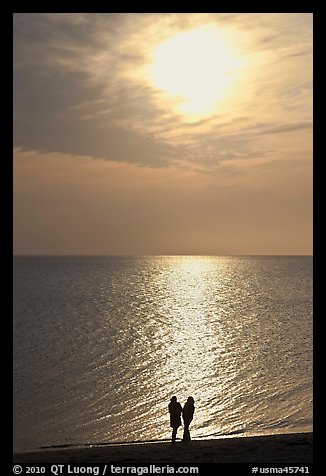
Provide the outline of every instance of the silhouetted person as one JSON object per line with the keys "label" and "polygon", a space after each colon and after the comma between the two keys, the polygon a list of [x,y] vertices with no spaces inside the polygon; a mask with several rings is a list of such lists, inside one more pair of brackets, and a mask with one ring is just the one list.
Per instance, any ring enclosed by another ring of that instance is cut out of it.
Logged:
{"label": "silhouetted person", "polygon": [[170,415],[170,425],[173,430],[172,431],[172,442],[173,444],[176,440],[176,436],[178,428],[182,424],[181,421],[182,406],[181,405],[177,400],[177,396],[173,396],[168,406],[168,408]]}
{"label": "silhouetted person", "polygon": [[183,419],[184,423],[184,429],[183,442],[187,442],[191,441],[189,427],[190,423],[192,422],[195,408],[194,405],[194,401],[193,397],[189,396],[182,410]]}

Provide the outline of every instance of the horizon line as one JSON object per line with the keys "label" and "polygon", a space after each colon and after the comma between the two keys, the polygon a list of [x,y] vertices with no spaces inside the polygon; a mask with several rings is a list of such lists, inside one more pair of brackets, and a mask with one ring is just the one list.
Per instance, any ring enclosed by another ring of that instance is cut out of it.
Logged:
{"label": "horizon line", "polygon": [[118,253],[53,253],[13,253],[13,257],[73,257],[228,257],[259,256],[263,257],[265,256],[282,257],[295,256],[312,257],[314,253],[258,253],[254,254],[250,253],[246,254],[241,253],[211,254],[202,254],[198,253],[194,254],[182,253],[161,253],[155,254],[151,253],[147,254],[145,253],[141,254],[137,253],[134,254],[132,253],[129,254],[125,253],[122,254]]}

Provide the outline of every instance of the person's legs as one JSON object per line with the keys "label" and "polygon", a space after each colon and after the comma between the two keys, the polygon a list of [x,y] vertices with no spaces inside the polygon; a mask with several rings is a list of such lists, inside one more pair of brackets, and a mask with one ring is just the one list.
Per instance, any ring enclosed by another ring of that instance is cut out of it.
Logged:
{"label": "person's legs", "polygon": [[177,427],[173,427],[172,436],[172,442],[175,442],[176,441]]}
{"label": "person's legs", "polygon": [[188,441],[192,440],[190,438],[189,425],[186,425],[185,423],[184,428],[183,441]]}

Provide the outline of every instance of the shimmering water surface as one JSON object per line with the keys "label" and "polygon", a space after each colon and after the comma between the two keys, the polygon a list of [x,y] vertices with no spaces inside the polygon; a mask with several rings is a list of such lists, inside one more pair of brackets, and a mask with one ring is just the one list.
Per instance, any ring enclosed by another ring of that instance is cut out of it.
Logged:
{"label": "shimmering water surface", "polygon": [[167,257],[14,257],[14,449],[19,450],[43,446],[157,439],[170,438],[167,404],[174,393],[183,404],[190,394],[194,397],[196,410],[191,432],[193,438],[312,431],[312,257]]}

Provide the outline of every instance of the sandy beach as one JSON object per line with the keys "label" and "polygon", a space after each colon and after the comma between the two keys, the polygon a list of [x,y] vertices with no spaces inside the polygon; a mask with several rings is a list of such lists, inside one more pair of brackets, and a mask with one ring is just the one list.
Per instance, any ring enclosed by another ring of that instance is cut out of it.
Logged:
{"label": "sandy beach", "polygon": [[178,441],[174,444],[165,441],[137,443],[91,445],[79,447],[63,447],[47,448],[14,454],[14,464],[27,463],[89,463],[156,464],[203,463],[281,463],[306,464],[312,463],[313,433],[298,433],[292,434],[247,437],[243,437],[202,440],[192,440],[189,444]]}

